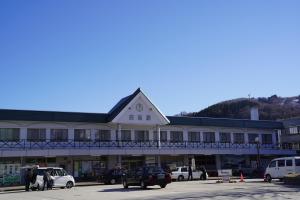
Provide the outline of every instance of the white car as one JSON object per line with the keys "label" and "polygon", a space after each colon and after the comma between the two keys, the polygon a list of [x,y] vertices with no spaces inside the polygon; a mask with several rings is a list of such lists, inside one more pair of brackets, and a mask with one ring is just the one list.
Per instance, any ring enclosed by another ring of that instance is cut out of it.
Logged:
{"label": "white car", "polygon": [[281,179],[285,177],[284,176],[291,174],[300,173],[300,157],[285,157],[281,158],[273,159],[269,164],[265,171],[265,181],[271,182],[272,179],[275,178]]}
{"label": "white car", "polygon": [[[187,180],[188,178],[189,173],[188,172],[188,166],[184,166],[180,167],[175,168],[177,169],[172,170],[172,176],[171,174],[172,180],[176,180],[180,181]],[[202,177],[202,173],[203,172],[194,170],[192,171],[193,179],[204,179],[203,175]]]}
{"label": "white car", "polygon": [[44,173],[47,169],[48,170],[50,171],[51,178],[53,181],[53,187],[67,188],[71,188],[75,186],[75,181],[73,176],[67,174],[67,173],[63,168],[55,167],[40,167],[36,169],[37,171],[37,175],[36,182],[30,186],[33,190],[39,190],[43,188],[43,183],[44,183],[43,179]]}

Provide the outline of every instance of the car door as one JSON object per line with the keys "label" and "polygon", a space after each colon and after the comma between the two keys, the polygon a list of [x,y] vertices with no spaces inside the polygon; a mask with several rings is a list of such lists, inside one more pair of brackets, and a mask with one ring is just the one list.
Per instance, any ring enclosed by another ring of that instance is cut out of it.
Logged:
{"label": "car door", "polygon": [[293,164],[293,160],[291,157],[290,159],[286,159],[286,164],[285,162],[286,167],[285,171],[285,175],[292,174],[293,174],[295,170],[293,169],[295,169]]}
{"label": "car door", "polygon": [[278,177],[278,173],[276,172],[278,172],[277,167],[277,161],[275,160],[276,161],[271,161],[271,162],[268,167],[267,170],[267,174],[271,174],[269,175],[273,178],[277,178]]}
{"label": "car door", "polygon": [[184,177],[184,179],[187,179],[188,177],[188,168],[186,167],[182,167],[181,169],[181,173]]}
{"label": "car door", "polygon": [[285,159],[280,159],[282,160],[278,160],[277,163],[277,177],[279,178],[283,178],[286,174],[286,172]]}
{"label": "car door", "polygon": [[54,186],[57,187],[61,187],[66,185],[65,176],[64,178],[63,173],[61,169],[53,169],[53,173],[51,174],[53,174],[54,182]]}

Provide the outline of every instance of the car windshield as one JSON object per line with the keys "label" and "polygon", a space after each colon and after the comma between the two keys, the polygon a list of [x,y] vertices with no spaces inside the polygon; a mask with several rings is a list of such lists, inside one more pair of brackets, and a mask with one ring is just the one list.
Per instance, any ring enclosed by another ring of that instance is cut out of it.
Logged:
{"label": "car windshield", "polygon": [[172,172],[178,171],[178,168],[174,168],[176,169],[172,169]]}

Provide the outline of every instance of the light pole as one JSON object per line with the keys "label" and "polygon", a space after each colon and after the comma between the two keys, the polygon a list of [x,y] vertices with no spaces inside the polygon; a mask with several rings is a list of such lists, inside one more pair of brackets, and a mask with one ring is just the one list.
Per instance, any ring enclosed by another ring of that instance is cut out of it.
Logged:
{"label": "light pole", "polygon": [[256,137],[255,139],[257,151],[257,169],[259,169],[260,165],[260,144],[259,137]]}

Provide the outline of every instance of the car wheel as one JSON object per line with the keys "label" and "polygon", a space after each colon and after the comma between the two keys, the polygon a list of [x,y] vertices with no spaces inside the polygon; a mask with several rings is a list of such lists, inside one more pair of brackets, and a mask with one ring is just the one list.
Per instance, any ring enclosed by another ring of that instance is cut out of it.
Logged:
{"label": "car wheel", "polygon": [[73,182],[69,181],[68,183],[67,181],[66,188],[69,189],[73,187]]}
{"label": "car wheel", "polygon": [[266,176],[266,180],[267,182],[271,182],[272,181],[272,177],[268,174]]}
{"label": "car wheel", "polygon": [[178,177],[178,181],[183,181],[184,179],[185,178],[181,175],[179,176]]}
{"label": "car wheel", "polygon": [[114,185],[115,183],[116,185],[116,180],[115,179],[111,179],[110,182],[110,184]]}
{"label": "car wheel", "polygon": [[128,188],[128,184],[126,180],[123,180],[123,185],[124,189],[127,189]]}
{"label": "car wheel", "polygon": [[141,181],[140,185],[142,189],[146,189],[147,187],[147,186],[144,181]]}
{"label": "car wheel", "polygon": [[160,186],[161,188],[165,188],[167,184],[163,183],[165,184],[161,184]]}

